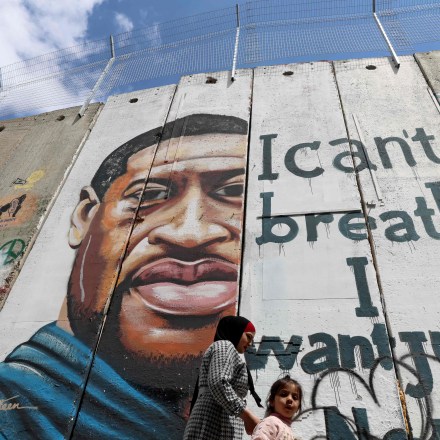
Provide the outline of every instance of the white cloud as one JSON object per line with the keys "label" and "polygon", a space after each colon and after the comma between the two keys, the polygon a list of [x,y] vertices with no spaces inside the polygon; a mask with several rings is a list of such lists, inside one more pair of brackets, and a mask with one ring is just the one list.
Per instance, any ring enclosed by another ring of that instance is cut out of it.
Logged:
{"label": "white cloud", "polygon": [[120,13],[115,13],[115,21],[117,25],[120,32],[127,32],[132,30],[134,26],[132,21],[124,14]]}
{"label": "white cloud", "polygon": [[81,43],[87,31],[88,18],[94,7],[106,0],[81,0],[71,1],[49,0],[0,0],[0,17],[2,17],[0,29],[0,67],[19,61],[40,55],[51,51]]}
{"label": "white cloud", "polygon": [[[89,17],[95,7],[106,0],[78,0],[72,1],[50,0],[0,0],[0,17],[2,17],[0,28],[0,65],[2,69],[3,89],[0,93],[0,115],[10,114],[32,114],[38,110],[63,107],[81,101],[91,86],[87,84],[68,85],[64,78],[65,68],[60,64],[64,59],[44,54],[68,47],[75,46],[83,42],[87,31]],[[46,57],[37,60],[36,64],[32,61],[23,61],[41,55]],[[73,51],[73,55],[80,57],[81,53]],[[44,75],[52,77],[43,80]],[[76,78],[69,78],[71,84]],[[21,61],[19,64],[9,65]]]}

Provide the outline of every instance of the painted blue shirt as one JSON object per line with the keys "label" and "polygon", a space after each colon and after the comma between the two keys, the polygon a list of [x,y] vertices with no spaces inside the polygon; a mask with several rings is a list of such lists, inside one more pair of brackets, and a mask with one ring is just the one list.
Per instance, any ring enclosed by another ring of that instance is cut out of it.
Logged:
{"label": "painted blue shirt", "polygon": [[[92,357],[92,351],[76,338],[52,323],[42,328],[27,342],[17,347],[0,366],[0,439],[62,439],[70,436]],[[87,404],[81,410],[75,426],[73,438],[140,439],[177,439],[182,437],[184,421],[165,409],[158,403],[138,391],[102,360],[95,356],[93,363],[93,379],[87,384]]]}

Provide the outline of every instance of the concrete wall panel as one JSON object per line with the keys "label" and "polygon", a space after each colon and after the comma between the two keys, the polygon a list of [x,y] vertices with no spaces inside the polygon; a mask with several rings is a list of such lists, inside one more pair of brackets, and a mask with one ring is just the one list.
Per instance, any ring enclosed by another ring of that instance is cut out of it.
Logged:
{"label": "concrete wall panel", "polygon": [[415,54],[415,58],[421,69],[429,85],[437,99],[440,103],[440,74],[439,70],[440,58],[440,52],[436,51],[424,53],[419,53]]}
{"label": "concrete wall panel", "polygon": [[[389,360],[372,371],[374,360],[391,353],[368,241],[356,241],[348,231],[362,214],[354,173],[342,172],[341,163],[347,168],[353,167],[348,149],[347,136],[334,77],[330,63],[319,63],[308,66],[281,66],[264,74],[264,68],[257,69],[254,86],[242,295],[240,313],[251,318],[259,330],[254,353],[248,355],[248,361],[255,372],[259,390],[264,396],[274,380],[288,373],[303,385],[307,410],[293,425],[293,430],[303,438],[313,438],[312,433],[329,438],[349,438],[343,420],[363,411],[371,433],[381,439],[391,430],[404,428],[392,364]],[[292,174],[288,159],[294,144],[316,144],[316,151],[300,150],[296,156],[298,164],[306,155],[314,159],[306,169],[321,168],[314,176]],[[268,162],[263,141],[268,133],[274,137],[271,172],[277,176],[264,175],[263,171]],[[376,403],[371,391],[362,386],[360,377],[368,383],[370,373],[377,395]],[[335,407],[338,412],[335,418],[321,407]],[[271,201],[278,201],[277,209],[267,207]],[[365,234],[365,229],[352,229],[355,234]],[[324,380],[316,380],[325,369]],[[283,75],[287,70],[294,73],[289,76]]]}
{"label": "concrete wall panel", "polygon": [[31,118],[23,118],[10,121],[0,122],[5,127],[0,133],[0,172],[1,176],[0,193],[0,251],[2,256],[0,260],[0,307],[2,306],[17,275],[27,248],[35,239],[39,226],[46,216],[48,208],[55,197],[77,153],[89,132],[90,126],[99,107],[99,104],[93,104],[81,120],[77,117],[78,107],[41,114]]}
{"label": "concrete wall panel", "polygon": [[440,237],[437,232],[440,145],[438,141],[440,115],[429,92],[427,83],[413,57],[405,58],[398,71],[373,59],[363,61],[364,66],[354,66],[352,62],[336,62],[336,74],[350,135],[353,139],[362,140],[374,166],[380,195],[375,190],[371,174],[368,169],[360,170],[361,190],[367,203],[367,208],[382,287],[384,303],[386,307],[390,334],[396,343],[395,360],[405,394],[411,427],[415,438],[424,438],[425,432],[431,436],[435,422],[440,416],[439,397],[436,385],[439,375],[438,360],[425,357],[436,354],[437,334],[439,311],[434,305],[437,301],[438,269],[438,241]]}

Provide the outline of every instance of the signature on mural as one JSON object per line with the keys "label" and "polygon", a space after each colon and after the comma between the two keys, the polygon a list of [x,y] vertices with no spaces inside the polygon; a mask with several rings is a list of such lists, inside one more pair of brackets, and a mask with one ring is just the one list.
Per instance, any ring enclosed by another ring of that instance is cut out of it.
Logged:
{"label": "signature on mural", "polygon": [[22,204],[26,198],[26,194],[22,194],[22,195],[1,206],[0,207],[0,216],[1,218],[3,214],[7,213],[10,218],[14,218],[22,206]]}
{"label": "signature on mural", "polygon": [[14,410],[29,409],[33,409],[37,411],[38,407],[32,406],[20,406],[20,403],[13,401],[21,396],[17,395],[6,399],[0,400],[0,411],[9,411]]}

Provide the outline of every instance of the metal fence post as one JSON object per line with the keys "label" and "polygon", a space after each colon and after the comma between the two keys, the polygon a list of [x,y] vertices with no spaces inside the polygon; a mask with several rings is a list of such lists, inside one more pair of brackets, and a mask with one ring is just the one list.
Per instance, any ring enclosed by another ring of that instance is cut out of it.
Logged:
{"label": "metal fence post", "polygon": [[81,108],[78,113],[79,116],[82,117],[89,105],[93,97],[96,93],[115,60],[115,53],[113,36],[110,34],[110,41],[111,57],[108,62],[106,66],[98,79],[89,95]]}
{"label": "metal fence post", "polygon": [[236,67],[238,54],[239,39],[240,31],[240,23],[239,10],[239,6],[240,5],[236,4],[236,15],[237,25],[235,42],[233,60],[231,77],[231,81],[235,80]]}
{"label": "metal fence post", "polygon": [[388,37],[376,13],[376,0],[373,0],[373,16],[380,31],[389,49],[396,68],[400,68],[400,61],[393,47],[391,42]]}

